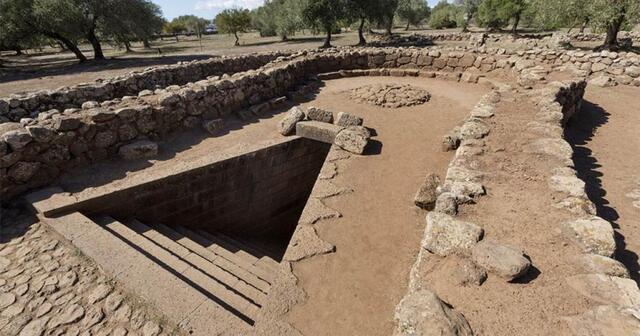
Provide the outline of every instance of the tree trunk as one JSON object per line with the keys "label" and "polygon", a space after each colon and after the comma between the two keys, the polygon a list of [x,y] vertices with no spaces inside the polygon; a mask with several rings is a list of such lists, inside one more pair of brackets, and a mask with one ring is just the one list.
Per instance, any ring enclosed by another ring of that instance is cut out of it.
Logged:
{"label": "tree trunk", "polygon": [[127,52],[132,52],[131,45],[129,41],[125,41],[124,43],[126,51]]}
{"label": "tree trunk", "polygon": [[105,59],[101,46],[100,42],[96,36],[95,31],[92,27],[87,33],[87,39],[91,44],[93,48],[94,52],[94,59],[98,59],[100,60]]}
{"label": "tree trunk", "polygon": [[326,29],[326,38],[322,48],[331,48],[331,35],[332,37],[331,29],[332,27],[328,26],[330,27],[325,27]]}
{"label": "tree trunk", "polygon": [[514,21],[511,33],[513,34],[511,35],[516,35],[517,33],[517,28],[521,17],[520,13],[519,13],[515,15],[514,20]]}
{"label": "tree trunk", "polygon": [[589,19],[588,18],[584,20],[580,29],[580,33],[584,33],[585,30],[589,22]]}
{"label": "tree trunk", "polygon": [[363,31],[365,23],[365,18],[363,17],[362,16],[360,24],[358,28],[358,33],[359,41],[358,45],[362,46],[366,45],[366,40],[364,36],[364,32]]}
{"label": "tree trunk", "polygon": [[20,56],[24,54],[23,53],[20,47],[18,46],[16,46],[12,49],[16,52],[16,56]]}
{"label": "tree trunk", "polygon": [[151,49],[151,45],[148,39],[146,38],[144,39],[143,40],[143,47],[146,49]]}
{"label": "tree trunk", "polygon": [[233,45],[237,46],[241,45],[239,43],[239,38],[237,32],[234,32],[235,40],[235,44]]}
{"label": "tree trunk", "polygon": [[87,61],[87,59],[82,53],[76,45],[70,40],[57,33],[47,32],[45,32],[42,34],[50,38],[60,41],[68,50],[72,51],[81,63]]}
{"label": "tree trunk", "polygon": [[624,20],[624,15],[623,15],[609,23],[604,44],[601,49],[612,50],[617,50],[619,46],[618,45],[618,41],[617,37],[621,26]]}
{"label": "tree trunk", "polygon": [[410,27],[410,22],[408,21],[406,26],[405,31],[408,31]]}
{"label": "tree trunk", "polygon": [[289,40],[287,35],[285,34],[284,33],[281,37],[281,41],[283,42],[287,42]]}

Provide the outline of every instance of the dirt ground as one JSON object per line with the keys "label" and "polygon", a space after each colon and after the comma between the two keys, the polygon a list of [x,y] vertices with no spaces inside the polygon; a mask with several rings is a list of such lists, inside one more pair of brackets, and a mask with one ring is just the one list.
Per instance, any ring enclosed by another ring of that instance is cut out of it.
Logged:
{"label": "dirt ground", "polygon": [[[393,309],[406,292],[409,271],[417,253],[424,228],[426,213],[413,206],[413,198],[421,182],[429,172],[436,172],[443,177],[452,154],[441,152],[441,137],[464,118],[487,89],[481,86],[428,79],[375,77],[355,79],[329,80],[316,98],[307,104],[334,111],[344,111],[364,118],[366,126],[375,130],[375,145],[368,155],[349,159],[345,166],[339,166],[339,175],[334,179],[336,185],[350,187],[354,192],[326,199],[326,205],[339,211],[344,217],[320,222],[315,225],[321,238],[336,246],[335,253],[296,263],[294,271],[308,297],[308,302],[293,308],[287,320],[305,335],[390,335],[393,327]],[[432,95],[431,100],[423,105],[393,109],[354,103],[344,91],[364,85],[385,82],[396,83],[407,83],[427,89]]]}
{"label": "dirt ground", "polygon": [[640,115],[634,102],[638,102],[638,88],[626,87],[602,88],[589,86],[585,95],[585,101],[582,111],[570,125],[565,135],[574,147],[576,167],[580,178],[587,182],[587,194],[597,207],[598,215],[612,223],[618,234],[616,238],[620,247],[616,257],[627,266],[634,280],[640,284],[640,268],[637,254],[640,250],[640,208],[632,206],[634,202],[640,199],[627,196],[640,189]]}

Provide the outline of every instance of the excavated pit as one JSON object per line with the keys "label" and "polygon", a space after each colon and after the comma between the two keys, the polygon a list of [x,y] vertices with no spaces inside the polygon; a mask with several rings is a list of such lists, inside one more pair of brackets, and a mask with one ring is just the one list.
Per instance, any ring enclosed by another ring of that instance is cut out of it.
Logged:
{"label": "excavated pit", "polygon": [[281,260],[330,148],[328,144],[302,138],[295,138],[290,140],[181,172],[161,177],[155,180],[114,192],[81,204],[79,210],[87,216],[107,215],[122,221],[136,220],[151,225],[161,224],[172,228],[181,227],[218,236],[229,237],[232,242],[243,241],[241,248],[236,243],[224,246],[231,251],[240,248],[259,258],[265,255],[277,261]]}

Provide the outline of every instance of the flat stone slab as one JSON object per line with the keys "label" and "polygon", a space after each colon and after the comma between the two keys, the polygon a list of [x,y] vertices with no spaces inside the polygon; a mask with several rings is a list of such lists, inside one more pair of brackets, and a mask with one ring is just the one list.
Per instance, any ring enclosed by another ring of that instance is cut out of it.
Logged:
{"label": "flat stone slab", "polygon": [[296,135],[306,138],[330,144],[333,144],[335,139],[337,135],[343,128],[343,127],[335,125],[328,123],[317,121],[302,121],[297,123],[296,124]]}
{"label": "flat stone slab", "polygon": [[604,305],[614,305],[626,307],[630,307],[640,305],[640,291],[635,281],[629,279],[598,274],[585,274],[570,277],[566,279],[568,285],[582,295],[592,300]]}
{"label": "flat stone slab", "polygon": [[524,257],[521,250],[512,246],[504,245],[488,240],[484,240],[473,247],[472,256],[474,262],[488,271],[508,280],[509,281],[516,279],[526,274],[531,265],[529,260]]}
{"label": "flat stone slab", "polygon": [[425,235],[422,244],[423,248],[437,255],[444,256],[457,252],[468,253],[475,244],[479,241],[483,234],[483,229],[474,224],[457,220],[451,216],[443,213],[431,212],[427,216],[427,225],[425,231]]}
{"label": "flat stone slab", "polygon": [[565,234],[579,244],[585,252],[598,254],[603,256],[610,257],[615,253],[616,245],[613,228],[609,222],[597,216],[591,216],[591,217],[563,223],[562,229]]}
{"label": "flat stone slab", "polygon": [[640,307],[603,306],[598,306],[580,315],[564,318],[569,328],[574,335],[604,336],[621,335],[636,335],[640,329]]}
{"label": "flat stone slab", "polygon": [[310,225],[300,224],[296,229],[290,242],[283,260],[290,261],[297,261],[317,255],[329,253],[335,251],[335,246],[321,239],[317,234],[314,228]]}
{"label": "flat stone slab", "polygon": [[462,314],[455,311],[439,299],[437,295],[430,291],[422,289],[404,297],[395,310],[395,318],[397,325],[393,334],[395,336],[416,336],[420,335],[429,336],[472,336],[473,332],[470,326]]}
{"label": "flat stone slab", "polygon": [[362,154],[364,151],[369,139],[370,135],[369,131],[365,128],[361,126],[351,126],[341,130],[336,136],[334,140],[334,144],[339,147],[349,152],[356,154]]}

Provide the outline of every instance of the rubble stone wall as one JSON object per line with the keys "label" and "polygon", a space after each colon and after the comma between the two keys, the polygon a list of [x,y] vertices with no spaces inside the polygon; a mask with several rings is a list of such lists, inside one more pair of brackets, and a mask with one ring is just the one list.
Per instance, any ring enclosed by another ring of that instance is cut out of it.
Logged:
{"label": "rubble stone wall", "polygon": [[78,108],[87,101],[95,101],[99,102],[129,96],[136,96],[143,90],[154,90],[172,85],[180,85],[205,79],[210,76],[217,76],[256,69],[279,58],[290,54],[278,52],[243,55],[238,57],[223,57],[150,68],[105,80],[93,83],[76,85],[71,87],[65,87],[50,91],[46,90],[22,95],[13,95],[9,97],[0,99],[0,122],[7,121],[18,121],[22,118],[37,117],[38,113],[55,109],[62,111],[68,108]]}
{"label": "rubble stone wall", "polygon": [[[24,120],[20,123],[0,123],[0,192],[3,202],[27,190],[50,183],[62,173],[80,166],[103,160],[116,155],[120,147],[139,140],[164,138],[168,134],[186,129],[199,127],[212,120],[223,118],[233,113],[249,109],[253,111],[267,110],[283,101],[283,96],[290,94],[294,88],[318,74],[335,72],[338,76],[356,74],[360,71],[367,71],[367,75],[415,76],[434,76],[434,72],[451,75],[447,79],[477,81],[477,74],[485,74],[497,69],[511,70],[519,73],[538,64],[539,58],[549,62],[553,57],[541,53],[511,54],[503,49],[462,49],[457,50],[429,48],[347,48],[327,51],[309,51],[260,69],[236,73],[230,76],[212,77],[180,86],[176,85],[157,90],[147,95],[103,102],[101,106],[40,115],[37,119]],[[618,54],[607,54],[606,58],[616,64],[640,64],[640,58],[630,60]],[[640,78],[635,78],[634,82],[640,83]],[[605,60],[601,52],[598,57]]]}

